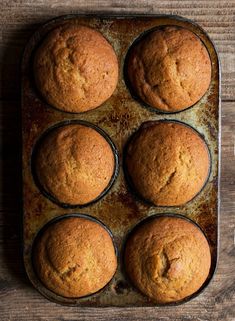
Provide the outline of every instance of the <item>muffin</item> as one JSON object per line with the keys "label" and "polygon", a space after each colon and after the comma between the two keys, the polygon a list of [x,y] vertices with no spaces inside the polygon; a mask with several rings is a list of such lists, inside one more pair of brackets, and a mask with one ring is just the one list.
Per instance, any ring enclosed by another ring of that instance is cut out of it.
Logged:
{"label": "muffin", "polygon": [[211,263],[211,257],[209,245],[204,235],[199,228],[192,223],[182,218],[176,217],[166,217],[152,218],[136,228],[127,241],[125,252],[125,268],[129,277],[135,286],[143,293],[158,303],[167,303],[181,300],[191,295],[201,288],[208,276]]}
{"label": "muffin", "polygon": [[50,32],[36,52],[34,63],[34,73],[36,85],[38,89],[46,101],[53,106],[63,111],[76,113],[83,112],[96,108],[106,101],[113,93],[116,87],[118,79],[118,63],[116,55],[112,47],[102,34],[95,30],[84,26],[73,24],[66,24]]}
{"label": "muffin", "polygon": [[59,202],[72,205],[83,205],[94,200],[110,185],[115,169],[115,160],[112,148],[108,141],[99,133],[94,129],[84,124],[71,124],[55,128],[48,133],[37,146],[34,158],[35,166],[34,164],[36,178],[43,189],[53,198]]}
{"label": "muffin", "polygon": [[210,159],[208,149],[205,143],[196,131],[187,125],[172,121],[145,122],[133,136],[126,148],[125,163],[126,176],[132,186],[139,195],[146,200],[158,206],[177,206],[182,205],[191,200],[203,187],[209,175],[210,163]]}
{"label": "muffin", "polygon": [[33,253],[34,268],[39,278],[46,287],[57,294],[66,297],[80,297],[92,294],[103,288],[112,278],[117,268],[117,260],[113,243],[110,235],[105,228],[98,223],[86,218],[80,217],[71,217],[62,219],[50,225],[36,241]]}
{"label": "muffin", "polygon": [[189,30],[174,26],[159,28],[142,37],[130,50],[127,60],[127,73],[132,91],[148,105],[164,112],[175,112],[183,110],[193,105],[204,95],[208,88],[211,80],[211,63],[209,55],[206,48],[200,39],[193,33]]}

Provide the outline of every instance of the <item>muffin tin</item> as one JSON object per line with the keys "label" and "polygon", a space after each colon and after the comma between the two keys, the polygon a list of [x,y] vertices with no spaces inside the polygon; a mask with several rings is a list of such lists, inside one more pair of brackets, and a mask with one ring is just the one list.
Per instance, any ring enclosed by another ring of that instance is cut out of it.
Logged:
{"label": "muffin tin", "polygon": [[[194,297],[204,289],[210,281],[216,268],[218,248],[219,188],[220,140],[220,69],[218,57],[213,44],[207,35],[198,25],[181,17],[160,15],[130,16],[94,16],[72,15],[55,19],[47,23],[37,30],[28,43],[23,56],[22,65],[22,128],[23,150],[23,229],[24,247],[23,251],[25,267],[30,280],[39,292],[52,301],[63,304],[82,306],[154,306],[158,305],[133,288],[125,274],[121,258],[126,237],[136,224],[153,215],[183,215],[186,219],[190,219],[200,226],[208,239],[212,255],[212,261],[211,270],[207,280],[201,289],[191,296],[181,301],[172,304],[181,304]],[[84,113],[76,114],[62,112],[46,104],[37,91],[34,83],[32,69],[32,61],[35,50],[48,32],[62,24],[72,22],[89,26],[101,32],[113,46],[119,60],[119,81],[116,89],[111,98],[98,108]],[[181,207],[157,207],[147,203],[137,197],[126,182],[123,170],[123,154],[127,141],[143,122],[156,120],[172,120],[183,122],[197,130],[202,136],[209,147],[211,159],[211,170],[207,183],[199,194],[191,201]],[[203,98],[192,107],[178,113],[160,113],[146,106],[132,96],[124,77],[125,56],[133,42],[144,33],[153,28],[157,28],[164,25],[172,25],[181,26],[194,32],[204,43],[210,55],[212,66],[212,78],[210,86]],[[118,270],[109,284],[102,290],[95,294],[78,299],[61,297],[45,288],[38,279],[34,271],[32,261],[32,250],[34,239],[42,228],[53,219],[59,219],[64,215],[68,216],[81,213],[89,215],[99,220],[111,230],[119,254]],[[117,167],[113,177],[113,184],[95,201],[85,206],[76,208],[56,203],[49,199],[34,179],[31,163],[35,145],[48,130],[62,122],[68,123],[82,121],[89,122],[93,126],[97,126],[109,136],[113,151],[117,147],[116,160]]]}

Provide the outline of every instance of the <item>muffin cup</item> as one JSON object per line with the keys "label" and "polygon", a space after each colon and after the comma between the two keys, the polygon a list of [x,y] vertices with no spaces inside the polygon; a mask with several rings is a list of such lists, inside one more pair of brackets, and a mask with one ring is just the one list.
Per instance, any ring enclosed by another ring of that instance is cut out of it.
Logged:
{"label": "muffin cup", "polygon": [[35,267],[34,260],[34,249],[37,241],[40,237],[46,230],[50,226],[56,223],[65,219],[74,218],[72,217],[78,218],[82,218],[96,223],[103,227],[107,231],[111,238],[115,250],[115,254],[118,259],[118,252],[114,237],[110,229],[102,222],[96,218],[86,214],[74,213],[72,214],[67,214],[60,216],[56,217],[45,224],[38,232],[34,238],[31,249],[31,279],[34,283],[34,285],[39,292],[48,299],[54,302],[59,302],[66,305],[67,303],[70,305],[74,303],[76,305],[77,300],[82,300],[83,298],[87,298],[92,297],[101,292],[107,287],[111,284],[115,274],[113,276],[109,282],[102,288],[94,293],[84,296],[76,298],[65,297],[58,294],[47,288],[41,280],[37,274]]}
{"label": "muffin cup", "polygon": [[141,292],[138,288],[134,286],[127,273],[125,267],[125,250],[127,242],[130,238],[140,226],[154,219],[169,217],[177,218],[185,220],[191,223],[199,229],[203,234],[207,241],[210,248],[211,256],[211,264],[209,273],[207,278],[201,287],[197,291],[183,299],[177,301],[165,303],[159,303],[150,298],[148,299],[154,303],[154,305],[159,307],[164,306],[178,306],[183,304],[195,298],[203,292],[211,281],[216,271],[218,258],[214,256],[212,252],[211,247],[210,241],[205,233],[198,223],[183,215],[174,213],[160,213],[158,214],[153,214],[137,223],[137,224],[128,231],[124,240],[120,255],[121,266],[122,272],[125,276],[128,281],[129,285],[136,291],[140,293],[144,296],[148,296]]}
{"label": "muffin cup", "polygon": [[[180,26],[167,24],[165,25],[157,26],[148,30],[146,30],[142,33],[135,39],[134,39],[127,52],[125,58],[123,68],[124,81],[133,99],[135,99],[140,105],[142,107],[146,108],[151,111],[156,113],[163,114],[177,114],[185,111],[192,108],[202,100],[207,93],[211,85],[211,80],[208,88],[201,98],[198,100],[193,104],[189,106],[184,109],[177,111],[170,111],[170,112],[162,110],[156,107],[154,107],[150,105],[141,99],[135,91],[129,79],[127,70],[128,62],[132,48],[139,43],[142,39],[153,31],[162,30],[166,27],[178,27]],[[195,33],[193,32],[196,37],[202,42],[209,55],[211,64],[211,71],[212,69],[212,64],[210,54],[206,45],[202,39]]]}
{"label": "muffin cup", "polygon": [[[191,202],[193,202],[197,197],[203,190],[207,184],[209,180],[211,174],[212,164],[212,159],[210,150],[208,145],[203,135],[200,133],[193,127],[181,121],[173,119],[160,119],[162,120],[153,121],[149,121],[142,123],[140,127],[130,136],[124,147],[123,160],[123,169],[125,177],[128,187],[130,191],[135,197],[135,198],[155,207],[162,208],[180,208]],[[165,122],[172,123],[172,122],[180,124],[189,128],[193,130],[203,141],[206,147],[208,153],[209,161],[209,168],[207,177],[202,187],[194,197],[185,203],[181,205],[165,205],[167,206],[153,204],[152,202],[144,198],[136,189],[132,181],[128,172],[126,164],[125,165],[128,147],[132,140],[133,139],[137,136],[142,129],[152,126],[154,124],[158,123],[162,123]]]}
{"label": "muffin cup", "polygon": [[[104,104],[111,98],[116,88],[113,82],[113,90],[109,91],[109,92],[106,96],[106,98],[101,101],[94,107],[89,108],[86,110],[78,111],[68,110],[61,108],[55,104],[51,103],[47,98],[46,100],[47,89],[41,91],[37,85],[37,71],[34,70],[35,62],[37,56],[37,52],[47,41],[47,37],[52,33],[56,31],[57,27],[63,27],[61,26],[69,27],[71,21],[68,19],[63,19],[59,25],[52,29],[48,31],[49,30],[42,31],[42,37],[36,40],[35,46],[30,58],[31,65],[30,70],[31,83],[33,84],[33,90],[43,103],[45,105],[49,108],[51,108],[59,112],[71,114],[80,115],[94,110],[101,107]],[[98,32],[98,35],[101,38],[96,39],[96,43],[101,46],[103,45],[107,55],[107,60],[116,60],[116,53],[109,40],[104,36],[102,32]],[[113,69],[117,70],[117,74],[119,74],[119,66],[113,62]],[[106,40],[107,44],[111,46],[109,53],[107,50],[108,46],[105,47],[103,40]],[[72,26],[76,26],[84,28],[86,26],[78,23],[76,24],[72,23]],[[92,31],[97,32],[97,28],[93,28],[87,27]],[[88,77],[88,79],[94,79],[94,73],[92,76]],[[103,72],[107,72],[107,70],[100,70],[100,74]],[[108,83],[112,82],[112,79],[109,79]],[[91,88],[95,88],[97,86],[90,86]],[[85,31],[84,30],[80,33],[84,34]],[[41,64],[39,68],[44,68]],[[102,60],[102,56],[98,57]],[[93,68],[93,69],[97,68],[97,65]],[[103,79],[99,79],[101,83]],[[67,97],[63,100],[68,100]],[[112,57],[112,50],[114,55]],[[94,37],[97,37],[97,33]],[[52,36],[51,39],[55,39]],[[99,100],[99,94],[97,98]],[[67,41],[64,39],[65,43]],[[54,80],[52,76],[52,81]],[[48,47],[45,48],[48,49]],[[117,86],[117,80],[116,83]],[[92,97],[92,95],[89,96]]]}
{"label": "muffin cup", "polygon": [[[69,121],[65,121],[56,124],[45,131],[38,140],[33,148],[31,159],[31,170],[35,183],[38,187],[42,194],[46,197],[51,201],[64,208],[82,208],[91,205],[95,203],[105,196],[111,188],[115,181],[118,175],[119,169],[119,163],[118,152],[116,147],[109,136],[100,128],[89,122],[80,120],[71,120]],[[56,198],[48,192],[45,189],[40,182],[37,173],[35,164],[35,160],[37,155],[37,151],[39,147],[43,141],[46,136],[55,129],[62,127],[66,125],[72,125],[74,124],[82,125],[88,127],[89,127],[97,131],[107,141],[111,148],[114,156],[114,171],[112,176],[107,186],[100,195],[93,200],[85,204],[80,204],[74,205],[66,203],[61,202]]]}

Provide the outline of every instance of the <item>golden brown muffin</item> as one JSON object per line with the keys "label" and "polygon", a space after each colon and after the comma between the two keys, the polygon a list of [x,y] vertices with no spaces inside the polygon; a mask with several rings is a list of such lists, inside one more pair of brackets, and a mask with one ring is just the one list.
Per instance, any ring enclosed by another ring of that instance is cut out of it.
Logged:
{"label": "golden brown muffin", "polygon": [[203,187],[208,177],[210,166],[210,159],[208,149],[205,143],[196,131],[186,125],[180,123],[168,121],[157,122],[148,122],[144,123],[133,137],[127,147],[125,162],[127,172],[127,176],[135,189],[143,198],[158,206],[174,206],[181,205],[191,200]]}
{"label": "golden brown muffin", "polygon": [[166,112],[174,112],[186,109],[194,104],[204,95],[208,88],[211,80],[211,63],[209,55],[204,45],[198,37],[190,31],[179,27],[171,26],[158,29],[149,33],[131,48],[129,57],[127,63],[127,71],[129,80],[133,91],[146,103],[153,107]]}
{"label": "golden brown muffin", "polygon": [[82,297],[96,292],[104,287],[111,279],[116,271],[117,261],[113,242],[108,232],[100,224],[85,218],[74,217],[63,219],[49,226],[36,242],[34,250],[34,265],[37,275],[47,288],[60,295],[67,297]]}
{"label": "golden brown muffin", "polygon": [[53,106],[63,111],[79,113],[93,109],[99,106],[111,96],[116,87],[118,79],[118,63],[116,55],[112,47],[102,34],[90,28],[84,26],[72,24],[66,24],[50,32],[37,51],[34,60],[34,74],[37,87],[47,102]]}
{"label": "golden brown muffin", "polygon": [[88,203],[97,198],[108,186],[114,172],[115,162],[113,151],[110,145],[105,138],[94,129],[84,125],[76,124],[72,124],[59,127],[49,132],[37,149],[35,156],[35,163],[36,175],[43,188],[59,202],[74,205],[80,205]]}
{"label": "golden brown muffin", "polygon": [[183,299],[196,292],[203,284],[207,278],[209,273],[211,262],[210,248],[204,235],[199,228],[192,223],[182,218],[170,217],[152,219],[139,226],[131,235],[127,242],[125,252],[125,267],[129,277],[135,286],[142,292],[159,303],[164,303],[176,301]]}

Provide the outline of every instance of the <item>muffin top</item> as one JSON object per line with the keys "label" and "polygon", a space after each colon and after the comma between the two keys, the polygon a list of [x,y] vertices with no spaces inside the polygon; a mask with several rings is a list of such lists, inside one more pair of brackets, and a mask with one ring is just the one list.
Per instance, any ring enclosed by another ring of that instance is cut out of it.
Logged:
{"label": "muffin top", "polygon": [[125,265],[127,273],[135,286],[146,295],[160,303],[174,302],[183,299],[197,291],[203,284],[207,278],[209,273],[211,262],[210,248],[204,235],[199,228],[192,223],[184,219],[173,217],[154,218],[137,227],[127,241],[125,252]]}
{"label": "muffin top", "polygon": [[36,85],[39,90],[46,101],[53,106],[63,111],[77,113],[87,111],[95,108],[99,106],[109,98],[115,90],[118,79],[118,63],[116,55],[112,47],[102,34],[90,28],[84,26],[73,24],[66,24],[50,32],[36,52],[34,63],[34,73]]}
{"label": "muffin top", "polygon": [[46,192],[61,203],[76,205],[80,205],[88,203],[97,198],[105,189],[109,184],[114,172],[115,162],[113,151],[107,140],[93,128],[79,124],[70,124],[53,129],[43,138],[36,150],[35,157],[35,167],[37,179]]}
{"label": "muffin top", "polygon": [[141,98],[144,102],[153,107],[165,112],[174,112],[186,109],[194,104],[204,95],[208,88],[211,80],[211,63],[209,55],[204,45],[198,37],[189,30],[173,26],[158,29],[149,33],[138,41],[130,50],[127,62],[127,72],[131,87],[135,94]]}
{"label": "muffin top", "polygon": [[196,131],[186,125],[175,122],[167,121],[157,121],[153,122],[148,122],[144,123],[131,139],[127,147],[125,161],[125,165],[128,179],[133,187],[140,196],[158,206],[174,206],[181,205],[191,200],[203,187],[208,177],[210,166],[210,159],[208,149],[205,143]]}
{"label": "muffin top", "polygon": [[70,217],[58,221],[50,225],[36,241],[33,254],[34,262],[34,266],[38,276],[44,285],[49,289],[56,293],[65,297],[82,297],[96,292],[104,287],[111,279],[116,271],[117,261],[113,242],[108,232],[100,224],[85,218],[75,217]]}

